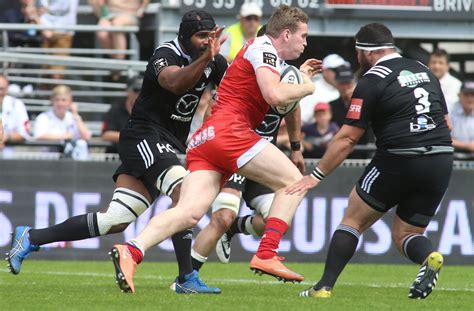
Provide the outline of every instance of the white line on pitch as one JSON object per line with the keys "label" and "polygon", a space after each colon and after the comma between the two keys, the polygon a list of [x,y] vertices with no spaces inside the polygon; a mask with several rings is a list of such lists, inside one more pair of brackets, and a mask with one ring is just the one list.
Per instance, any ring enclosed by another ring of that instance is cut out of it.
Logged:
{"label": "white line on pitch", "polygon": [[[238,279],[206,278],[209,283],[213,283],[226,285],[235,284],[254,284],[277,285],[281,285],[282,283],[274,281],[246,279]],[[79,276],[102,277],[109,278],[113,277],[113,274],[89,272],[77,272],[55,271],[42,271],[40,272],[28,272],[34,274],[54,275],[75,276]],[[409,287],[409,284],[399,283],[389,283],[385,284],[367,283],[340,282],[339,285],[348,286],[359,286],[375,288],[400,288],[404,289]],[[137,279],[144,279],[161,281],[166,284],[171,284],[172,280],[171,278],[155,275],[145,275],[141,276],[138,276]],[[474,288],[459,288],[437,287],[436,291],[461,291],[474,292]],[[311,285],[314,283],[306,282],[302,282],[303,285]]]}

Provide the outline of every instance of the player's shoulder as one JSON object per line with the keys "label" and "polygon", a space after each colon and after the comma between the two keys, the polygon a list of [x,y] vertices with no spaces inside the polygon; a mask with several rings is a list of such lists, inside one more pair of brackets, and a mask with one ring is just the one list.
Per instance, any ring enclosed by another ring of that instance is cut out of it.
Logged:
{"label": "player's shoulder", "polygon": [[274,50],[276,51],[274,46],[273,45],[273,44],[269,37],[265,35],[259,37],[257,37],[248,43],[250,43],[250,48],[255,49],[263,49]]}
{"label": "player's shoulder", "polygon": [[154,57],[165,56],[175,56],[184,57],[184,53],[182,52],[177,39],[173,40],[162,43],[156,47],[153,55]]}

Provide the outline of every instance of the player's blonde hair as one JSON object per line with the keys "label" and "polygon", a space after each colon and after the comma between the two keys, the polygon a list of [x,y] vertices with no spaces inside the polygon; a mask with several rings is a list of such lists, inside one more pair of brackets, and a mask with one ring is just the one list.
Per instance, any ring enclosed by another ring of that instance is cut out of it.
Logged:
{"label": "player's blonde hair", "polygon": [[72,91],[71,88],[65,85],[59,85],[53,88],[51,98],[53,98],[57,96],[66,95],[72,95]]}
{"label": "player's blonde hair", "polygon": [[277,10],[273,12],[268,22],[266,32],[270,36],[275,38],[279,36],[285,29],[289,29],[293,34],[297,30],[299,22],[304,23],[308,23],[308,15],[300,8],[296,7],[292,7],[285,5],[281,5]]}

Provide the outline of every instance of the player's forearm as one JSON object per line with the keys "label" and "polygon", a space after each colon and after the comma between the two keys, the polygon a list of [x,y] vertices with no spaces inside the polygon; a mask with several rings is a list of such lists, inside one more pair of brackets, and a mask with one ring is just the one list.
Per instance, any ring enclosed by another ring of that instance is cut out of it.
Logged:
{"label": "player's forearm", "polygon": [[211,60],[205,55],[202,55],[198,59],[188,66],[183,67],[170,73],[167,78],[166,85],[168,85],[168,89],[175,94],[179,95],[184,93],[194,87],[201,77],[204,70],[207,66]]}
{"label": "player's forearm", "polygon": [[268,103],[273,106],[286,106],[291,104],[297,101],[306,96],[311,95],[314,91],[314,86],[312,83],[296,84],[279,83],[278,87],[274,88],[272,99]]}
{"label": "player's forearm", "polygon": [[286,126],[287,124],[287,130],[290,142],[300,142],[301,140],[301,111],[299,106],[298,106],[295,111],[292,112],[285,116]]}
{"label": "player's forearm", "polygon": [[[354,147],[357,142],[353,140],[349,137],[341,135],[336,135],[333,140],[329,145],[321,160],[320,160],[318,164],[313,171],[313,177],[315,177],[321,173],[323,174],[323,178],[328,175],[338,167],[348,156],[352,151]],[[315,172],[319,169],[318,173]]]}

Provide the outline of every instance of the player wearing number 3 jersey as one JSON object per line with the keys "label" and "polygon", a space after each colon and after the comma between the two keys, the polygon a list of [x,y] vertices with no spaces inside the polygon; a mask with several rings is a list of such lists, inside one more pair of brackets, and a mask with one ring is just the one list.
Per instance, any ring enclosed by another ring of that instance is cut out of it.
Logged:
{"label": "player wearing number 3 jersey", "polygon": [[362,27],[356,35],[356,48],[358,60],[365,72],[354,91],[345,123],[310,176],[306,176],[286,191],[290,194],[304,191],[315,186],[344,160],[368,127],[372,127],[376,138],[377,152],[350,194],[348,206],[343,219],[332,238],[322,279],[311,288],[301,293],[302,296],[328,297],[339,275],[354,253],[359,240],[359,236],[390,209],[397,207],[392,229],[394,243],[401,253],[414,262],[422,265],[409,294],[410,298],[426,298],[435,286],[443,260],[442,255],[435,251],[429,239],[423,235],[447,188],[452,170],[453,152],[447,120],[447,108],[439,82],[429,69],[419,62],[401,57],[395,50],[394,40],[389,29],[383,25],[375,23]]}

